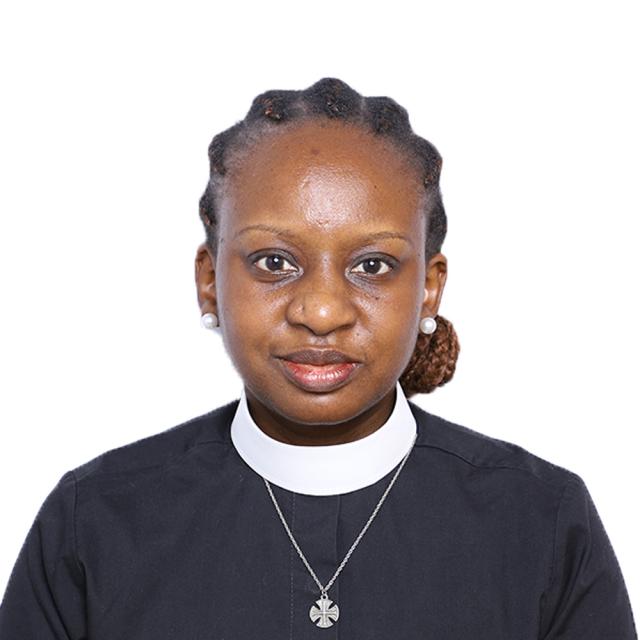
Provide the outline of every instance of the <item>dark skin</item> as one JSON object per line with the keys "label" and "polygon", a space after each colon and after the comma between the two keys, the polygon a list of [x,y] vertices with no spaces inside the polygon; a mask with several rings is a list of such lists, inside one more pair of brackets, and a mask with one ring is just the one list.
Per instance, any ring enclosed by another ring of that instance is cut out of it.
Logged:
{"label": "dark skin", "polygon": [[[388,418],[395,403],[395,385],[411,357],[422,317],[437,315],[447,274],[447,259],[440,252],[425,263],[425,221],[422,205],[424,191],[418,171],[405,154],[390,143],[352,125],[331,121],[306,121],[264,137],[229,167],[218,203],[218,245],[214,253],[203,243],[196,252],[195,271],[200,313],[216,313],[225,347],[244,384],[249,410],[256,424],[271,438],[295,445],[331,445],[355,441],[376,431]],[[347,384],[327,393],[302,389],[284,376],[278,358],[296,349],[338,349],[361,363]]]}

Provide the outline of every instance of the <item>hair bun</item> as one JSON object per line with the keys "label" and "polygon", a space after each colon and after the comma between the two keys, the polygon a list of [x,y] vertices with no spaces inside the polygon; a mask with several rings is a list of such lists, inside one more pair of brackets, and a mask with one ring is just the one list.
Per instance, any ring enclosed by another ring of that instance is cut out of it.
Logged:
{"label": "hair bun", "polygon": [[437,324],[436,331],[429,335],[419,333],[412,356],[399,381],[407,397],[420,393],[428,393],[450,381],[454,374],[460,349],[459,341],[452,323],[442,316],[436,315]]}

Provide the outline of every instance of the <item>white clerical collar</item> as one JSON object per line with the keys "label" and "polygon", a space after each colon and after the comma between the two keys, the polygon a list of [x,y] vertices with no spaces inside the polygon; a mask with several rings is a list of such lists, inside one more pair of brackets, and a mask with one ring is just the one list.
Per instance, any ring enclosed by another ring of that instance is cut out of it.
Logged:
{"label": "white clerical collar", "polygon": [[417,425],[401,386],[397,381],[394,408],[387,421],[372,434],[352,442],[334,445],[307,446],[284,443],[271,437],[261,430],[254,421],[249,411],[244,387],[231,426],[231,438],[238,453],[253,470],[274,484],[294,492],[311,495],[332,495],[346,493],[369,486],[382,478],[398,465],[413,445],[417,431]]}

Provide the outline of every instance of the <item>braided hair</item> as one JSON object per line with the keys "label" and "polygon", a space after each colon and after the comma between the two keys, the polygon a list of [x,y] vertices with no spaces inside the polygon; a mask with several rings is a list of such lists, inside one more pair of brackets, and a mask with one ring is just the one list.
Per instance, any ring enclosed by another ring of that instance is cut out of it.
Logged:
{"label": "braided hair", "polygon": [[[199,215],[205,229],[207,245],[215,255],[217,246],[217,220],[216,197],[220,192],[224,178],[232,160],[241,156],[241,152],[250,150],[254,142],[275,128],[285,128],[309,119],[330,119],[354,124],[377,136],[383,136],[414,162],[419,170],[426,193],[424,211],[427,228],[425,252],[427,261],[440,250],[447,231],[447,220],[440,193],[439,180],[442,162],[441,156],[433,145],[413,132],[406,109],[389,97],[364,97],[338,78],[325,77],[303,90],[269,90],[255,97],[245,118],[214,137],[209,146],[210,177],[199,203]],[[453,377],[460,348],[456,333],[450,321],[442,316],[436,315],[437,329],[432,335],[419,332],[412,355],[399,381],[407,397],[419,393],[428,393],[449,381]]]}

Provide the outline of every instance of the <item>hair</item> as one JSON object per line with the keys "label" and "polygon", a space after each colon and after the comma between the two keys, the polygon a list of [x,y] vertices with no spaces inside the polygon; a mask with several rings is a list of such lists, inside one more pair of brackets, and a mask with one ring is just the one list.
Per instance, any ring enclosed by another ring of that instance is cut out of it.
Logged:
{"label": "hair", "polygon": [[[353,124],[376,136],[386,139],[413,161],[420,173],[426,196],[423,200],[426,229],[425,253],[427,262],[440,250],[447,231],[447,220],[442,201],[439,183],[442,161],[440,154],[432,144],[413,132],[406,109],[389,97],[367,97],[361,95],[340,79],[325,77],[303,90],[270,90],[257,95],[244,119],[213,137],[208,149],[210,169],[209,180],[199,203],[199,215],[205,229],[207,245],[215,255],[217,251],[217,213],[216,202],[232,160],[241,157],[242,152],[250,150],[253,144],[272,131],[285,128],[310,119],[320,120],[325,119]],[[436,315],[437,329],[432,335],[419,332],[412,355],[399,380],[406,396],[430,392],[449,381],[454,373],[460,348],[458,338],[451,322],[440,315]]]}

